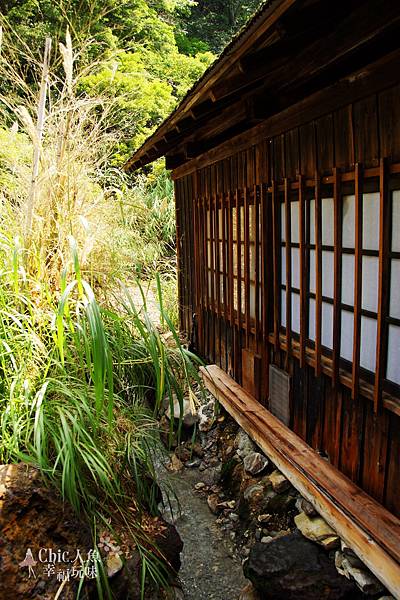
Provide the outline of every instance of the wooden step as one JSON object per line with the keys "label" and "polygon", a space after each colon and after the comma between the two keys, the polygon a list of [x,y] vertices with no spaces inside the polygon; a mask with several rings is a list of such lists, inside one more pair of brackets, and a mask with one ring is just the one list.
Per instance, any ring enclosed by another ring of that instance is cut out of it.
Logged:
{"label": "wooden step", "polygon": [[333,466],[321,457],[299,437],[275,417],[220,368],[215,364],[200,369],[206,387],[295,487],[312,505],[396,598],[400,600],[400,520],[373,499]]}

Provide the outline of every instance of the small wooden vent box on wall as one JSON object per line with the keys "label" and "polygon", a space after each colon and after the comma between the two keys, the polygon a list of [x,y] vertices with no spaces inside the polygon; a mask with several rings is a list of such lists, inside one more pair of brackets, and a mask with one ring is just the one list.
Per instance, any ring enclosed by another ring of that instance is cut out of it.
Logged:
{"label": "small wooden vent box on wall", "polygon": [[290,376],[284,371],[273,365],[270,365],[269,370],[269,408],[270,412],[287,426],[290,426]]}

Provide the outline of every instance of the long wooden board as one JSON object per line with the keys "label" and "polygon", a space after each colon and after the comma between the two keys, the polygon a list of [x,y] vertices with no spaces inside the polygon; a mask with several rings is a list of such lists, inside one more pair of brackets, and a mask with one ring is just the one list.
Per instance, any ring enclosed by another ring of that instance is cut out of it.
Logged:
{"label": "long wooden board", "polygon": [[400,520],[393,515],[369,496],[331,465],[325,461],[302,440],[269,412],[228,375],[215,365],[200,368],[205,385],[224,407],[290,481],[293,485],[316,509],[346,543],[389,590],[396,599],[400,600]]}

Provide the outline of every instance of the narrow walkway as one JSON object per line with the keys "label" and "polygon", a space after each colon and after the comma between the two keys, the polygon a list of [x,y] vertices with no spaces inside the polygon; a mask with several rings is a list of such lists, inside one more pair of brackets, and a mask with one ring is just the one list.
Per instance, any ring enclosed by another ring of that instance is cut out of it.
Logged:
{"label": "narrow walkway", "polygon": [[184,543],[184,549],[181,555],[182,563],[180,574],[185,600],[238,600],[240,591],[248,582],[244,577],[240,560],[231,556],[229,549],[229,540],[223,535],[215,522],[216,518],[209,509],[204,498],[199,496],[194,489],[195,484],[202,481],[202,473],[197,470],[185,469],[177,474],[170,474],[164,470],[162,478],[167,485],[171,486],[177,497],[177,501],[171,497],[173,512],[172,519],[170,510],[164,517],[175,525]]}

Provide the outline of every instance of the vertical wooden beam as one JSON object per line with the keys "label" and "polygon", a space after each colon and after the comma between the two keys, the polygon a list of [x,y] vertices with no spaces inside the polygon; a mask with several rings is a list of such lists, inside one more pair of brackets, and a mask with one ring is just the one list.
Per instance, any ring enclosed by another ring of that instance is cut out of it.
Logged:
{"label": "vertical wooden beam", "polygon": [[249,348],[250,330],[250,257],[250,245],[249,226],[250,228],[249,219],[249,189],[245,186],[244,193],[244,271],[245,299],[245,318],[246,340],[246,347]]}
{"label": "vertical wooden beam", "polygon": [[233,196],[231,191],[229,191],[228,196],[228,294],[229,298],[228,302],[229,306],[229,320],[232,327],[234,326],[234,289],[233,246],[233,220],[232,216],[233,210]]}
{"label": "vertical wooden beam", "polygon": [[389,201],[387,183],[387,167],[385,159],[381,159],[379,168],[380,172],[380,200],[379,245],[378,307],[377,322],[376,371],[375,372],[374,395],[374,409],[375,413],[379,413],[382,407],[382,383],[385,375],[387,346],[387,325],[386,320],[388,307],[389,285],[389,261],[388,256],[390,227],[389,208]]}
{"label": "vertical wooden beam", "polygon": [[272,270],[268,271],[268,266],[270,263],[269,251],[272,247],[270,236],[271,229],[267,202],[268,197],[266,184],[261,184],[260,191],[260,205],[261,237],[261,313],[262,345],[262,354],[264,366],[263,375],[264,388],[262,391],[262,400],[266,401],[269,396],[269,375],[270,353],[268,334],[269,334],[269,307],[270,289],[272,282],[269,278],[272,274]]}
{"label": "vertical wooden beam", "polygon": [[319,174],[316,172],[315,179],[315,257],[316,279],[316,299],[315,304],[316,308],[315,323],[315,374],[318,378],[321,374],[321,348],[322,326],[322,209],[321,202],[320,181]]}
{"label": "vertical wooden beam", "polygon": [[352,376],[351,395],[353,400],[357,399],[359,388],[360,353],[361,331],[361,313],[362,291],[362,246],[363,216],[362,179],[360,165],[356,162],[355,169],[355,246],[354,269],[354,318],[353,341],[353,353]]}
{"label": "vertical wooden beam", "polygon": [[273,277],[274,295],[273,293],[274,301],[274,342],[275,352],[279,352],[280,344],[279,338],[280,330],[280,318],[279,314],[280,298],[280,284],[279,261],[280,244],[281,240],[280,232],[278,226],[280,216],[279,209],[279,202],[276,190],[276,184],[273,178],[271,186],[272,215],[273,235]]}
{"label": "vertical wooden beam", "polygon": [[254,184],[254,221],[253,225],[254,231],[254,256],[255,266],[254,271],[255,281],[254,290],[255,300],[254,298],[255,306],[255,332],[256,352],[260,351],[259,350],[260,308],[260,243],[260,187]]}
{"label": "vertical wooden beam", "polygon": [[238,188],[235,193],[236,199],[236,222],[237,236],[236,234],[237,242],[237,314],[238,332],[240,336],[241,324],[241,227],[240,204],[240,193]]}
{"label": "vertical wooden beam", "polygon": [[299,188],[299,244],[300,248],[299,252],[300,256],[300,261],[299,265],[300,271],[300,368],[304,368],[306,363],[305,358],[307,332],[306,331],[307,324],[306,313],[306,303],[307,299],[306,286],[306,280],[307,276],[306,269],[306,258],[305,235],[305,200],[304,181],[302,176],[300,173],[298,178]]}
{"label": "vertical wooden beam", "polygon": [[219,209],[219,194],[214,194],[215,208],[214,218],[215,226],[215,233],[214,237],[215,245],[215,279],[216,301],[216,313],[213,317],[216,318],[215,347],[216,345],[216,361],[221,368],[221,324],[220,320],[221,314],[221,300],[220,269],[220,252]]}
{"label": "vertical wooden beam", "polygon": [[202,260],[202,233],[200,207],[200,198],[198,194],[198,172],[196,171],[193,176],[194,180],[193,199],[192,201],[194,209],[194,248],[195,270],[195,296],[197,324],[197,342],[198,346],[197,350],[201,349],[203,345],[203,339],[204,329],[203,325],[202,302],[202,265],[204,264]]}
{"label": "vertical wooden beam", "polygon": [[222,206],[222,252],[223,266],[222,270],[223,284],[223,308],[224,320],[226,323],[228,319],[228,315],[227,298],[228,297],[227,290],[227,237],[226,233],[227,217],[227,194],[223,193],[221,198]]}
{"label": "vertical wooden beam", "polygon": [[342,254],[342,201],[340,191],[340,174],[336,166],[333,170],[334,188],[334,283],[334,296],[333,319],[333,345],[332,384],[335,389],[339,382],[340,345],[341,337],[341,274],[342,270],[341,266]]}
{"label": "vertical wooden beam", "polygon": [[181,222],[180,224],[182,206],[181,191],[181,181],[177,180],[175,183],[175,208],[176,230],[176,241],[177,263],[177,267],[178,275],[177,279],[178,283],[178,292],[179,314],[179,322],[180,330],[183,331],[184,329],[183,315],[182,298],[182,279],[181,246]]}
{"label": "vertical wooden beam", "polygon": [[213,202],[211,194],[208,196],[209,210],[209,231],[210,239],[209,243],[210,257],[210,313],[212,324],[210,334],[210,356],[215,363],[215,293],[214,289],[215,285],[215,270],[214,247],[214,230],[213,207]]}
{"label": "vertical wooden beam", "polygon": [[285,177],[284,184],[285,219],[285,231],[286,253],[286,347],[286,357],[285,364],[286,370],[288,370],[291,351],[292,307],[292,294],[291,290],[292,284],[292,271],[291,264],[292,266],[291,253],[291,201],[289,195],[289,188],[288,179]]}

